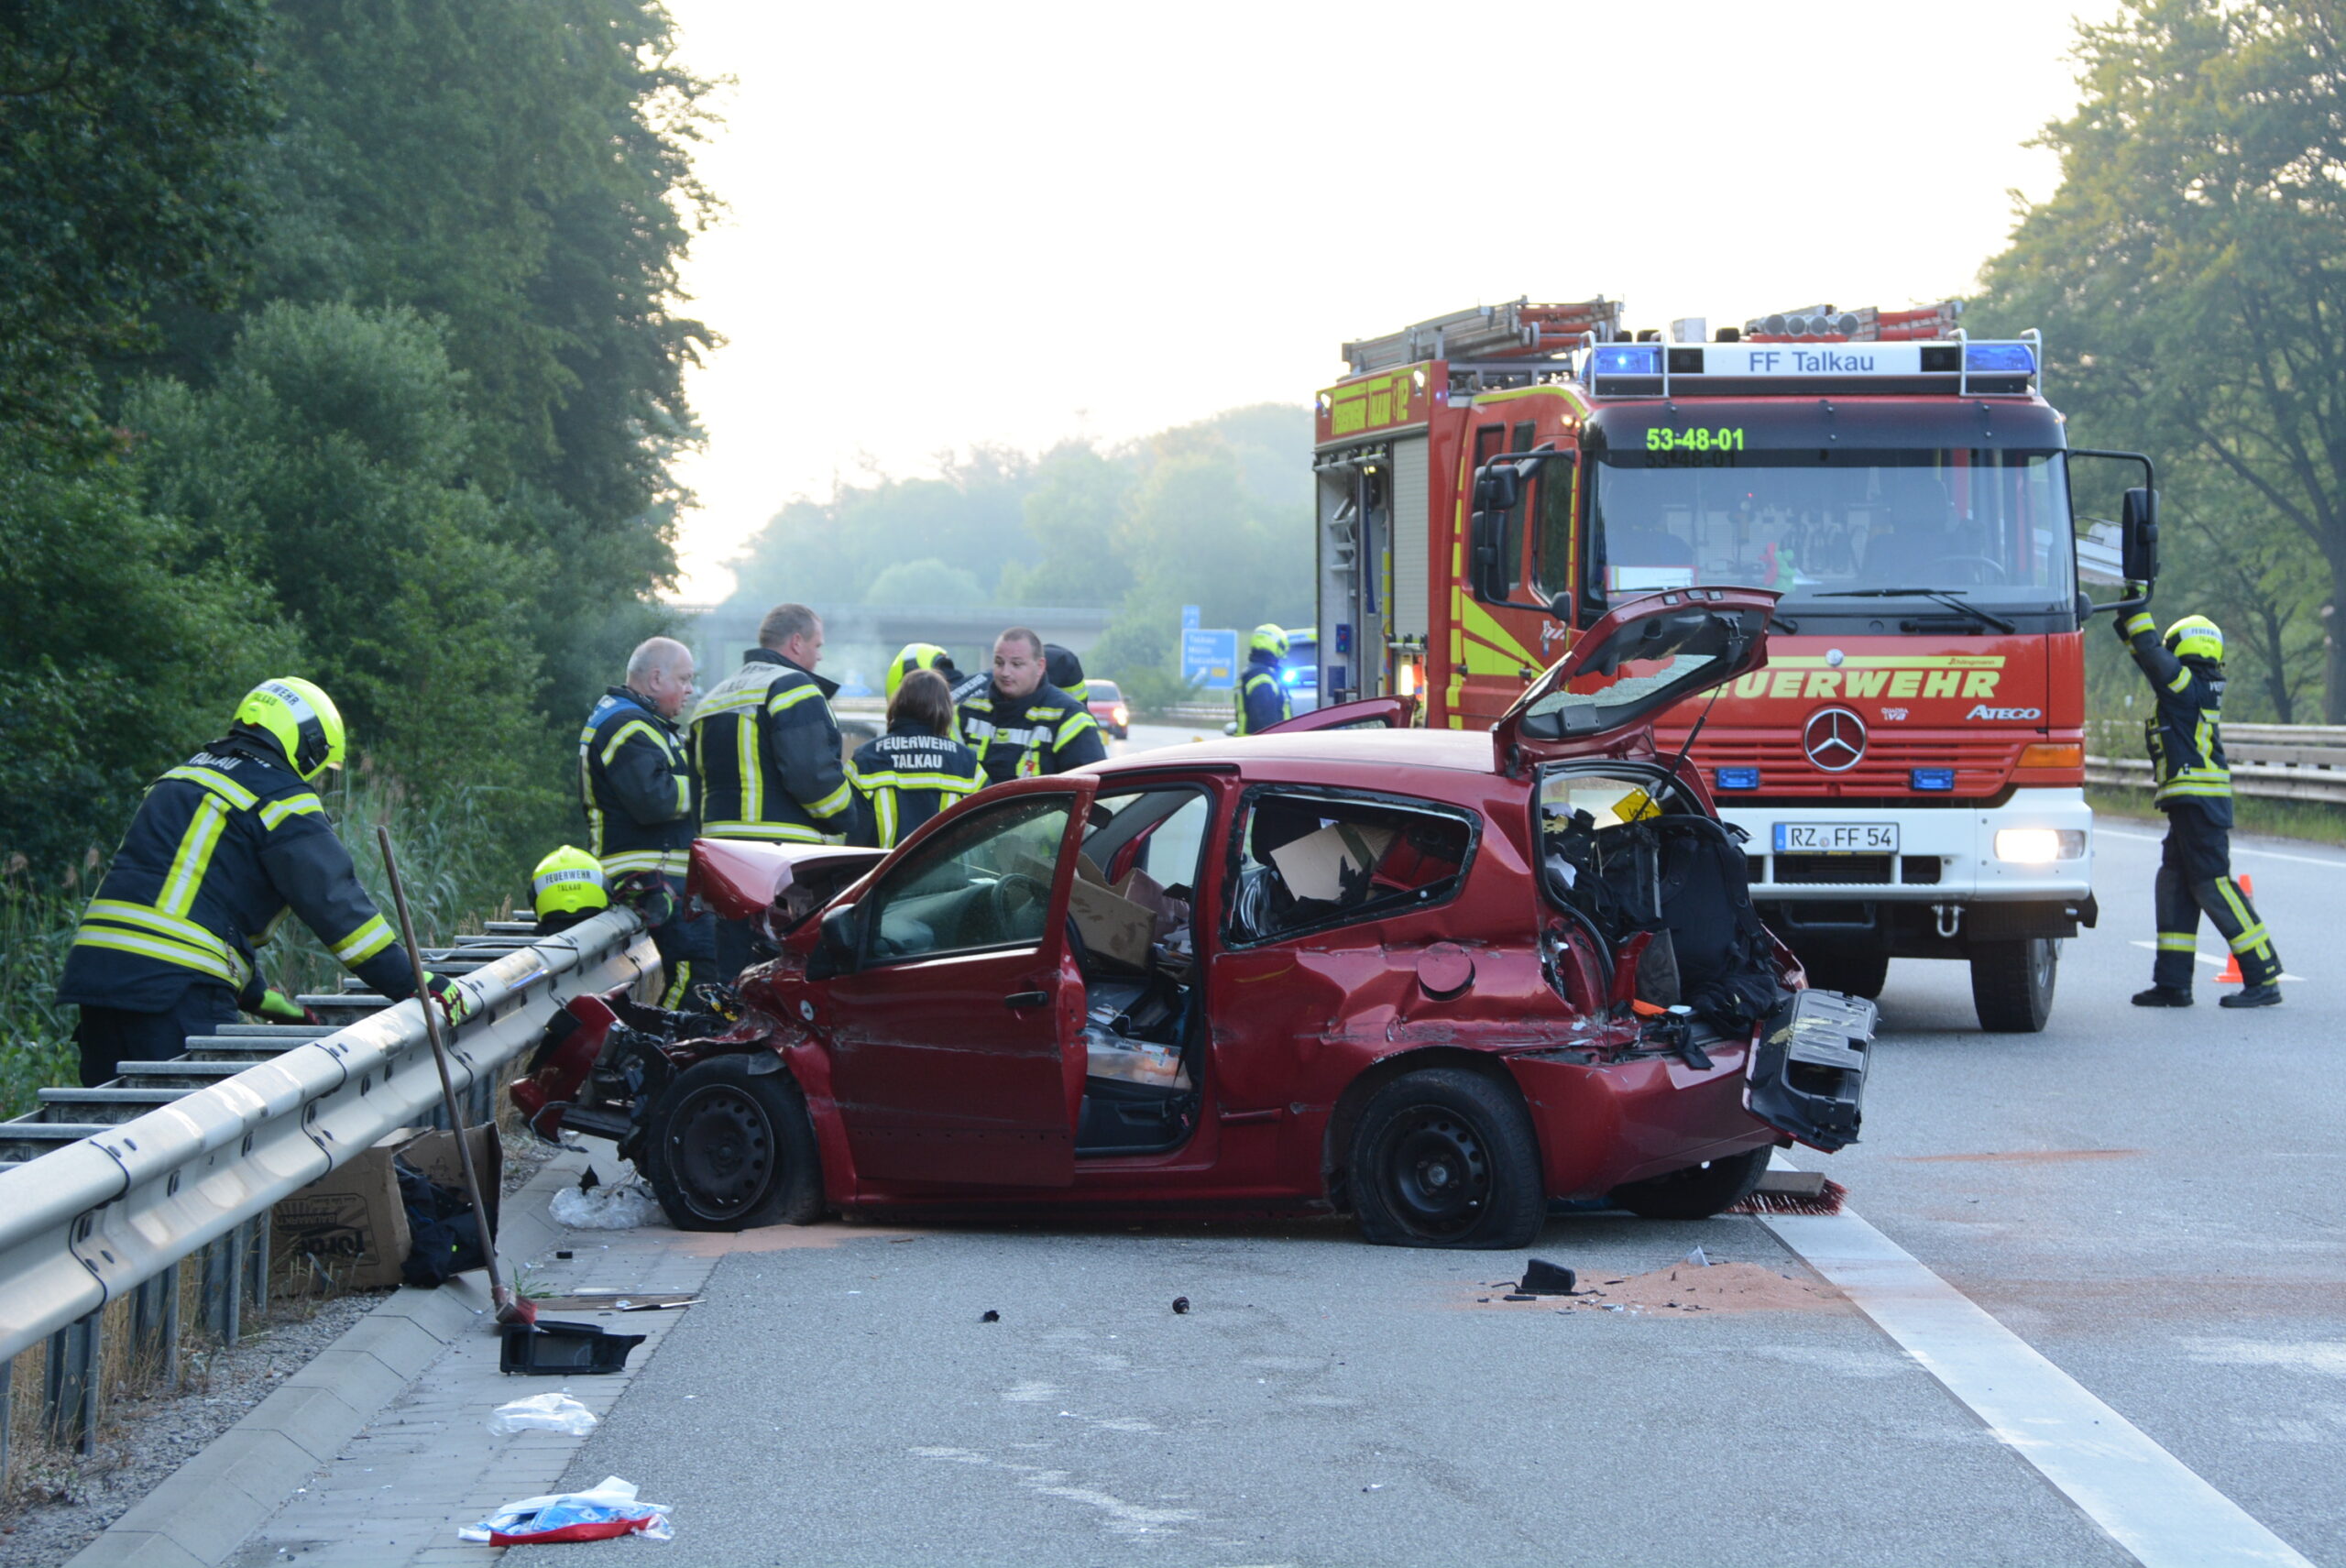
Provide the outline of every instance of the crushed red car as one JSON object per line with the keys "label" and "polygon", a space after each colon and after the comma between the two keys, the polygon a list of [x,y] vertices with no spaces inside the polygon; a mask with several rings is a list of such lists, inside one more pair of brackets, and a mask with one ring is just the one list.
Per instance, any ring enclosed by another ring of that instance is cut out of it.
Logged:
{"label": "crushed red car", "polygon": [[1780,1142],[1832,1150],[1856,1139],[1874,1015],[1870,1003],[1804,989],[1797,963],[1753,914],[1741,848],[1693,769],[1655,752],[1650,721],[1674,703],[1762,665],[1771,593],[1705,587],[1637,598],[1591,628],[1489,733],[1388,728],[1407,708],[1385,700],[1317,711],[1284,732],[1153,751],[988,789],[887,852],[698,843],[693,885],[723,913],[758,914],[777,951],[711,1014],[667,1014],[617,996],[574,1001],[512,1093],[532,1127],[611,1136],[642,1168],[679,1226],[731,1229],[850,1211],[1341,1209],[1376,1243],[1509,1248],[1529,1242],[1554,1201],[1605,1198],[1650,1217],[1702,1217],[1746,1197]]}

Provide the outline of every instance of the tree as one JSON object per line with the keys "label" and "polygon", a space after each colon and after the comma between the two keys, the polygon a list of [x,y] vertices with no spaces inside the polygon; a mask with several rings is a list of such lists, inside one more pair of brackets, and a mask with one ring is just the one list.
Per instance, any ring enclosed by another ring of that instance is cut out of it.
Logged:
{"label": "tree", "polygon": [[[2263,683],[2286,713],[2307,634],[2291,630],[2310,612],[2271,530],[2291,530],[2323,565],[2330,604],[2346,587],[2346,57],[2335,6],[2223,5],[2209,0],[2132,0],[2113,24],[2080,28],[2083,104],[2042,137],[2062,156],[2063,181],[2052,199],[2023,213],[2011,247],[1982,271],[1981,326],[2045,325],[2050,362],[2082,444],[2124,444],[2153,452],[2173,474],[2191,465],[2221,474],[2235,511],[2196,514],[2228,592],[2249,609],[2248,645],[2281,663]],[[2346,651],[2328,643],[2324,707],[2329,723],[2346,722]]]}

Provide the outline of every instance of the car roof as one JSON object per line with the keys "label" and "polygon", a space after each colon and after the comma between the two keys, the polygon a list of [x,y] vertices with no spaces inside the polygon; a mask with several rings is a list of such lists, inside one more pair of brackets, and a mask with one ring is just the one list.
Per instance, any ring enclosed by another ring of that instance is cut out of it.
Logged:
{"label": "car roof", "polygon": [[1243,773],[1276,774],[1295,764],[1358,765],[1364,770],[1363,784],[1376,784],[1376,774],[1398,768],[1421,767],[1487,774],[1495,771],[1493,745],[1488,730],[1375,729],[1271,733],[1244,738],[1220,738],[1134,753],[1087,769],[1106,775],[1137,769],[1204,764],[1236,764]]}

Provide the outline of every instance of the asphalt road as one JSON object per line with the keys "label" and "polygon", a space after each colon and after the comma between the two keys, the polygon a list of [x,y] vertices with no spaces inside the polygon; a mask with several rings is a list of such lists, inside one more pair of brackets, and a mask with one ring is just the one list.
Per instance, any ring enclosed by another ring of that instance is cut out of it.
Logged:
{"label": "asphalt road", "polygon": [[[572,1482],[620,1473],[678,1509],[666,1563],[1438,1563],[1478,1559],[1624,1563],[2125,1563],[2128,1555],[1862,1314],[1848,1307],[1646,1316],[1483,1301],[1521,1258],[1367,1248],[1336,1223],[1280,1227],[774,1231],[774,1249],[732,1255],[582,1452]],[[2096,867],[2104,926],[2066,947],[2052,1026],[2037,1036],[1982,1036],[1960,968],[1902,959],[1891,970],[1863,1145],[1825,1162],[1868,1220],[2310,1560],[2346,1565],[2346,1235],[2332,1201],[2346,1176],[2337,1068],[2341,935],[2330,912],[2346,854],[2245,840],[2239,852],[2291,975],[2285,1007],[2239,1015],[2216,1009],[2137,1011],[2125,997],[2147,981],[2155,825],[2107,822]],[[1774,1234],[1748,1218],[1677,1225],[1583,1214],[1551,1222],[1538,1249],[1601,1280],[1669,1263],[1690,1249],[1804,1275]]]}

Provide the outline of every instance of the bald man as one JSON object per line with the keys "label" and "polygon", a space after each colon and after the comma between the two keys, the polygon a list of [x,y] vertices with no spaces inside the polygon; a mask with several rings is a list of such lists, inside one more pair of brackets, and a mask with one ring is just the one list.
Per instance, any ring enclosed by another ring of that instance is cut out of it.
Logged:
{"label": "bald man", "polygon": [[675,722],[694,696],[696,670],[692,652],[673,638],[654,637],[637,646],[628,662],[625,685],[609,689],[593,709],[580,737],[579,782],[588,832],[587,847],[614,884],[637,873],[658,880],[671,894],[665,916],[652,930],[666,970],[662,1005],[680,1008],[695,978],[711,978],[715,956],[713,927],[708,920],[685,921],[682,913],[684,884],[699,818],[698,782]]}

